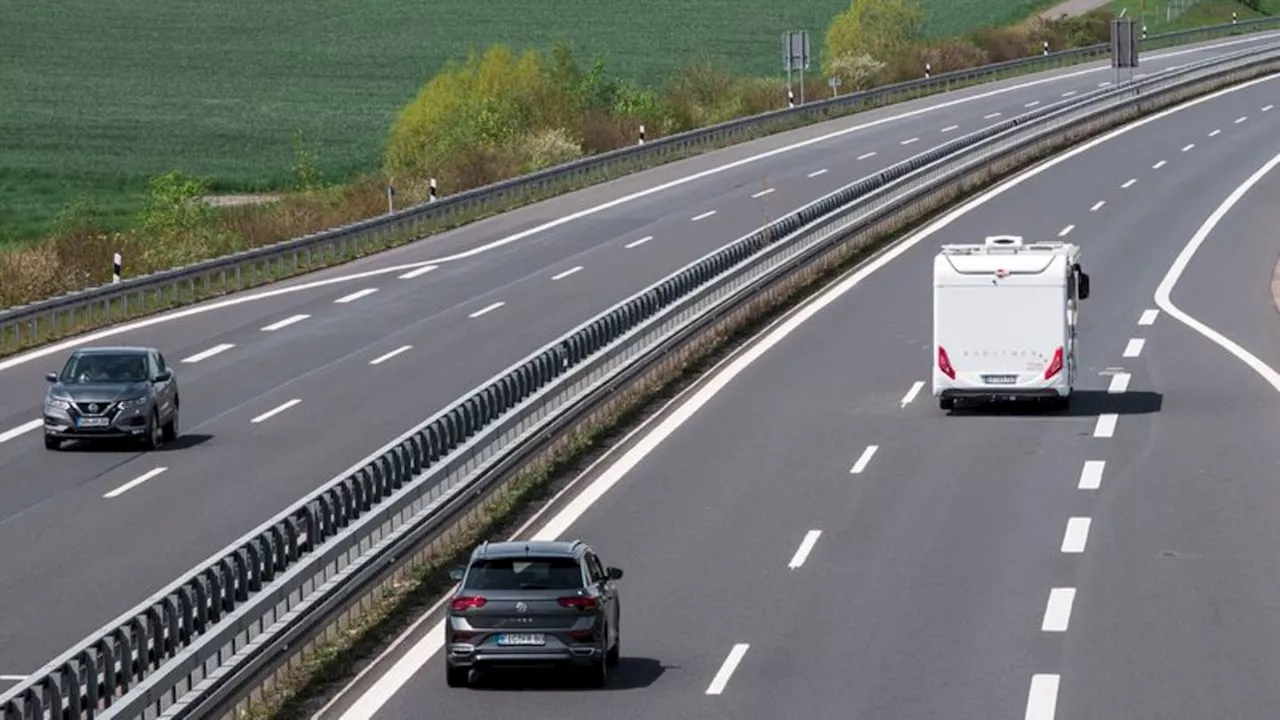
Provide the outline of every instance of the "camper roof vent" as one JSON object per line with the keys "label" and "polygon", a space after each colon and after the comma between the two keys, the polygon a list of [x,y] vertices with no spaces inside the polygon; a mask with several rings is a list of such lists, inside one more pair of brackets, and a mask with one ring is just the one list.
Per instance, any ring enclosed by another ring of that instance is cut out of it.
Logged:
{"label": "camper roof vent", "polygon": [[1010,247],[1021,247],[1023,244],[1021,236],[1005,235],[996,235],[994,236],[988,236],[985,240],[985,245],[989,247],[995,246]]}

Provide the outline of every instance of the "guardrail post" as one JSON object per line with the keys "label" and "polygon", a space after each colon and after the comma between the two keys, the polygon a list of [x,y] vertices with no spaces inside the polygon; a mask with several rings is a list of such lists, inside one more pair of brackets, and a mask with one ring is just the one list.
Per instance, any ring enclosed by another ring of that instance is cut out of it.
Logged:
{"label": "guardrail post", "polygon": [[122,257],[120,253],[113,253],[113,276],[112,283],[116,284],[120,282],[122,271]]}
{"label": "guardrail post", "polygon": [[429,181],[429,202],[433,202],[437,200],[437,184],[436,180],[433,176]]}

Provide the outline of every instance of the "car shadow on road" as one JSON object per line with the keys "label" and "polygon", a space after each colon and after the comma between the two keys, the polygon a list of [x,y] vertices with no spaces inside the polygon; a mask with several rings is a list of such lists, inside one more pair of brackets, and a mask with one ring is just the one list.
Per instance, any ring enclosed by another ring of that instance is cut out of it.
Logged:
{"label": "car shadow on road", "polygon": [[1144,391],[1129,391],[1122,393],[1110,393],[1104,390],[1077,390],[1072,393],[1070,407],[1065,410],[1053,410],[1047,405],[1031,401],[1013,401],[994,403],[977,402],[973,403],[959,403],[947,414],[956,415],[989,416],[1023,416],[1078,417],[1097,416],[1102,414],[1135,415],[1158,413],[1162,407],[1163,394]]}
{"label": "car shadow on road", "polygon": [[[125,454],[138,453],[141,449],[139,444],[125,440],[79,440],[69,443],[64,443],[61,452],[103,452]],[[179,451],[199,446],[213,439],[213,435],[193,433],[181,435],[173,441],[161,445],[157,452]]]}
{"label": "car shadow on road", "polygon": [[476,689],[495,690],[552,690],[581,689],[599,691],[640,689],[652,686],[667,669],[678,669],[677,666],[665,665],[658,659],[625,656],[620,659],[619,665],[610,669],[609,677],[604,687],[599,688],[591,687],[586,681],[585,674],[561,669],[524,669],[518,670],[494,669],[478,674],[472,687]]}

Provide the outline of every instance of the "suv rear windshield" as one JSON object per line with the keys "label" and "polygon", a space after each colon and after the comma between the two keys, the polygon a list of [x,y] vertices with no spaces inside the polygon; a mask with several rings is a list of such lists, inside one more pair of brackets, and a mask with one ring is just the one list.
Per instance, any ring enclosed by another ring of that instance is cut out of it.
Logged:
{"label": "suv rear windshield", "polygon": [[546,589],[556,590],[577,589],[583,587],[583,574],[578,562],[572,558],[556,558],[521,557],[512,558],[480,560],[472,564],[468,572],[465,587],[474,590],[523,590]]}

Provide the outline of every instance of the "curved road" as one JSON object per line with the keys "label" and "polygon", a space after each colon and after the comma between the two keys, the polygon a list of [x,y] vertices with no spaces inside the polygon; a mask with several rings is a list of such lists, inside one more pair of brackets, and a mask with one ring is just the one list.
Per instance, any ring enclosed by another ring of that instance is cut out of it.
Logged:
{"label": "curved road", "polygon": [[[157,453],[105,450],[45,452],[36,427],[45,371],[58,368],[76,340],[0,363],[0,562],[0,678],[20,677],[94,630],[397,435],[556,336],[672,271],[818,196],[956,136],[1034,107],[1096,88],[1114,78],[1109,66],[1095,64],[932,97],[775,136],[647,172],[499,216],[424,242],[271,288],[247,293],[92,336],[95,343],[156,345],[177,370],[182,392],[184,438]],[[1142,71],[1154,72],[1275,38],[1263,34],[1145,56]]]}
{"label": "curved road", "polygon": [[[1186,718],[1269,717],[1279,705],[1276,598],[1280,595],[1280,482],[1276,425],[1280,332],[1270,288],[1277,251],[1279,169],[1266,176],[1211,228],[1198,232],[1224,200],[1280,150],[1279,74],[1159,114],[1065,154],[958,209],[793,313],[732,358],[579,480],[584,493],[549,510],[533,537],[581,537],[621,568],[623,660],[607,691],[566,690],[550,677],[523,683],[497,675],[482,688],[448,689],[438,653],[443,627],[428,617],[324,712],[322,718],[409,720],[428,708],[441,717],[782,718]],[[1001,409],[945,414],[929,394],[931,262],[938,245],[1005,233],[1077,242],[1094,284],[1082,310],[1079,396],[1066,414],[1033,414]],[[1229,352],[1170,311],[1156,290],[1168,276],[1175,308],[1240,345]],[[1248,351],[1268,365],[1256,371],[1240,360]],[[1203,243],[1189,259],[1182,251],[1195,236]]]}

